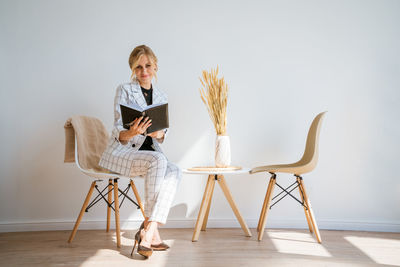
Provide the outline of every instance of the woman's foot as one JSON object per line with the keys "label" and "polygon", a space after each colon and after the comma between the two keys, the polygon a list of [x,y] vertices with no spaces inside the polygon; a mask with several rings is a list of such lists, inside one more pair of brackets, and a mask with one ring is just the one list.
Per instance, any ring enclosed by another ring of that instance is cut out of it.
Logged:
{"label": "woman's foot", "polygon": [[[151,243],[151,245],[157,245],[163,243],[163,241],[160,236],[158,229],[158,228],[159,227],[155,227],[153,237]],[[139,229],[139,230],[144,229],[148,229],[148,225],[150,222],[149,223],[148,218],[145,218],[145,220],[141,225]],[[158,226],[158,222],[157,225]]]}
{"label": "woman's foot", "polygon": [[151,248],[152,241],[151,241],[153,238],[153,234],[155,233],[151,233],[151,231],[143,229],[141,230],[140,231],[140,236],[141,240],[140,245],[144,247]]}
{"label": "woman's foot", "polygon": [[[142,224],[140,228],[140,230],[143,229],[147,229],[147,231],[152,231],[152,238],[150,243],[150,247],[154,250],[159,251],[163,251],[168,249],[169,247],[168,245],[164,243],[160,236],[158,229],[158,223],[156,222],[149,222],[147,217],[144,222]],[[149,245],[148,243],[150,242],[146,242],[150,239],[146,239],[144,245],[144,246],[148,246]]]}
{"label": "woman's foot", "polygon": [[137,244],[138,244],[137,252],[141,255],[145,257],[145,258],[149,258],[152,254],[153,250],[151,247],[151,242],[149,242],[147,241],[151,238],[148,232],[143,229],[142,229],[138,231],[135,236],[135,244],[132,250],[131,255],[132,255]]}
{"label": "woman's foot", "polygon": [[160,236],[158,229],[156,229],[154,233],[153,238],[151,244],[154,245],[155,245],[159,244],[163,242]]}
{"label": "woman's foot", "polygon": [[156,251],[163,251],[169,249],[169,246],[163,242],[163,241],[160,236],[158,229],[156,229],[154,233],[151,245],[151,248]]}

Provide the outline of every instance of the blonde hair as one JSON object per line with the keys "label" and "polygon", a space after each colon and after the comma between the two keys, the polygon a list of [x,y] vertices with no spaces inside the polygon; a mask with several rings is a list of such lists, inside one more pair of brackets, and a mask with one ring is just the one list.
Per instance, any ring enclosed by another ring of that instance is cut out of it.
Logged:
{"label": "blonde hair", "polygon": [[141,45],[134,48],[129,57],[129,64],[131,71],[132,69],[131,80],[133,81],[137,81],[137,79],[135,73],[135,68],[137,67],[139,59],[144,55],[146,55],[150,61],[151,63],[155,65],[155,69],[154,76],[157,79],[156,73],[158,69],[158,60],[151,48],[145,45]]}

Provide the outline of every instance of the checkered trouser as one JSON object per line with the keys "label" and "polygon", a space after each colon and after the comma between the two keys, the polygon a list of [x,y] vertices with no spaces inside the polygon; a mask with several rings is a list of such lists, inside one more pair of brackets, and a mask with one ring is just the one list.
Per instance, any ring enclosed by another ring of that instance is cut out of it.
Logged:
{"label": "checkered trouser", "polygon": [[132,154],[129,158],[133,159],[130,172],[130,176],[143,176],[145,179],[145,197],[144,212],[146,217],[149,217],[149,221],[154,221],[165,224],[167,219],[168,213],[175,195],[177,187],[181,178],[181,170],[174,164],[168,161],[166,157],[162,153],[154,151],[146,151],[138,151]]}

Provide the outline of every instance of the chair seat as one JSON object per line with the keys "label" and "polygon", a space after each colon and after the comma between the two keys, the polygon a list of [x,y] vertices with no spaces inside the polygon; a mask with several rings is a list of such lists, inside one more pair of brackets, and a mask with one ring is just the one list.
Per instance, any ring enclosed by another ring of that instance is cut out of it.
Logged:
{"label": "chair seat", "polygon": [[[114,176],[123,179],[127,179],[129,180],[135,178],[133,177],[128,177],[121,175],[121,174],[110,171],[106,172],[101,172],[91,169],[89,170],[80,168],[81,172],[90,177],[98,179],[109,179],[109,178]],[[136,176],[134,177],[138,177],[140,176]]]}
{"label": "chair seat", "polygon": [[250,172],[252,174],[260,172],[266,172],[275,173],[279,172],[282,173],[286,173],[297,174],[298,175],[306,173],[310,171],[309,164],[304,164],[299,161],[299,162],[294,163],[290,164],[281,164],[271,165],[261,166],[253,168]]}

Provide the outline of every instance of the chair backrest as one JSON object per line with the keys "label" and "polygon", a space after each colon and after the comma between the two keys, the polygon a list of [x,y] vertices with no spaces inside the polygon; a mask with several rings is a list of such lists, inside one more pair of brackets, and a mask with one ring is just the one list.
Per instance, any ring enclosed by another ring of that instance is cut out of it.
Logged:
{"label": "chair backrest", "polygon": [[312,171],[316,167],[318,160],[318,152],[319,140],[320,130],[322,123],[323,118],[326,112],[326,111],[317,115],[314,119],[310,127],[308,134],[304,153],[298,164],[302,166],[301,173],[306,173]]}
{"label": "chair backrest", "polygon": [[93,117],[83,116],[73,116],[73,122],[75,133],[75,161],[78,166],[81,170],[90,170],[102,172],[107,172],[107,170],[99,166],[98,163],[101,157],[103,152],[106,148],[108,143],[109,138],[108,133],[103,124],[99,119]]}

